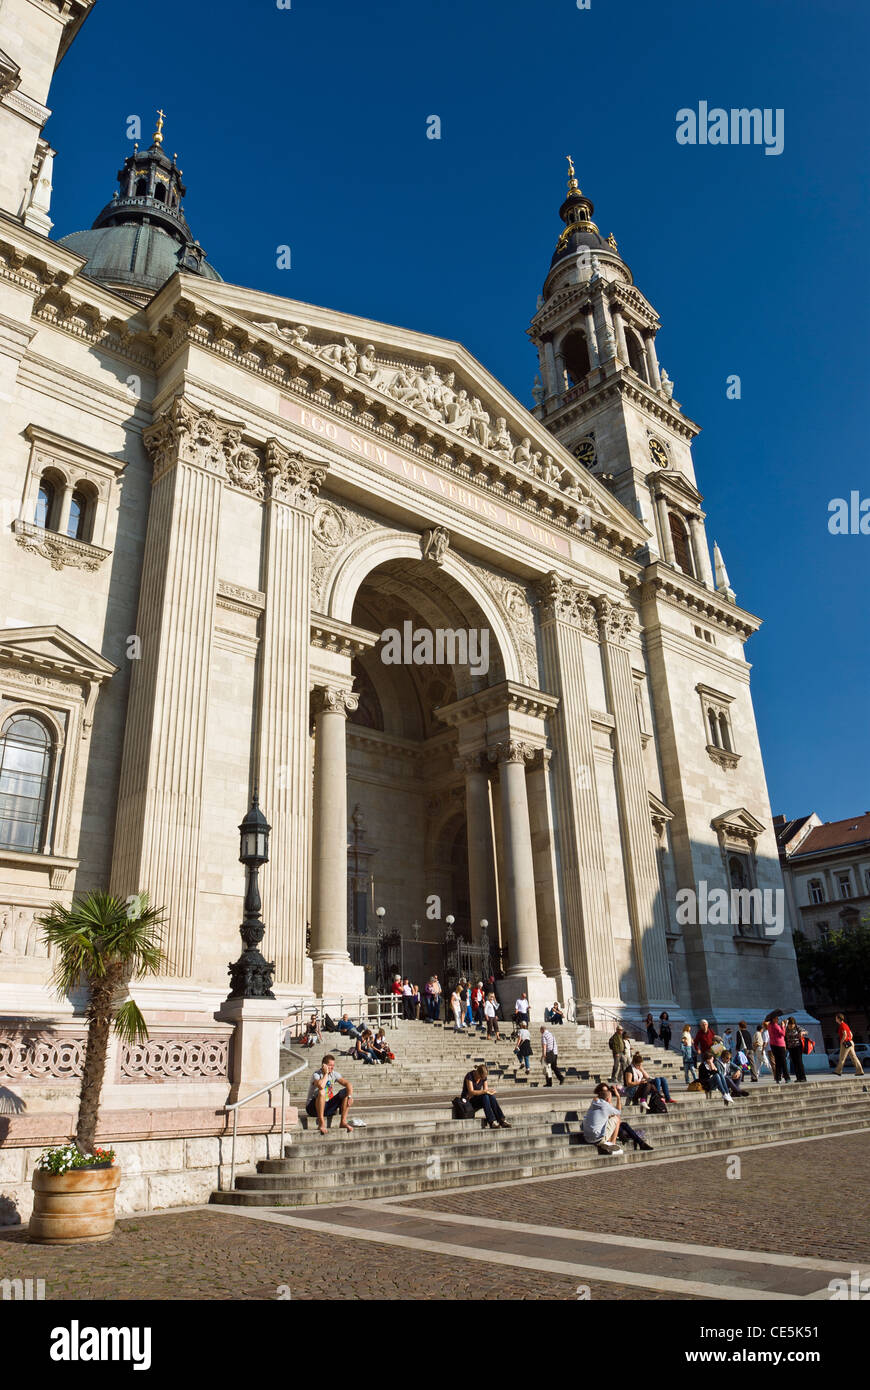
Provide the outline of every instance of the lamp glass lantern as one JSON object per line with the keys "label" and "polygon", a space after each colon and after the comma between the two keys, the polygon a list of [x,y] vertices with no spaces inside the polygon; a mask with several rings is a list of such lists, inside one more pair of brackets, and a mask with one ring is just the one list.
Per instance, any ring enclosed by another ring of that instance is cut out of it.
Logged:
{"label": "lamp glass lantern", "polygon": [[259,806],[257,793],[255,792],[250,810],[239,827],[240,839],[240,862],[252,866],[258,866],[267,862],[269,858],[269,836],[271,828]]}

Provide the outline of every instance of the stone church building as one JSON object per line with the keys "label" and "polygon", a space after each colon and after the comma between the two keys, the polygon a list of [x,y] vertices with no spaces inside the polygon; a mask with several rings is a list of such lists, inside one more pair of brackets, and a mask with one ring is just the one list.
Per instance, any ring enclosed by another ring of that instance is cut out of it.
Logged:
{"label": "stone church building", "polygon": [[[698,427],[684,413],[656,356],[659,319],[570,168],[551,261],[528,333],[541,361],[530,411],[459,344],[226,283],[187,225],[181,170],[164,149],[162,116],[150,146],[127,154],[114,196],[89,229],[51,239],[51,149],[42,135],[51,72],[85,20],[94,0],[4,0],[0,14],[0,394],[3,401],[0,486],[0,1013],[57,1016],[33,914],[89,888],[147,894],[167,912],[168,972],[136,988],[144,1007],[163,1019],[209,1019],[228,992],[227,965],[239,955],[243,886],[237,831],[255,790],[272,827],[270,857],[260,880],[277,996],[356,994],[377,982],[377,942],[394,932],[405,973],[441,972],[458,937],[470,961],[505,972],[507,997],[527,988],[535,1010],[559,996],[599,1023],[667,1009],[676,1020],[704,1015],[722,1024],[801,1001],[790,934],[746,908],[783,887],[743,647],[760,620],[738,605],[718,553],[712,563],[691,450]],[[386,631],[401,633],[411,660],[384,660]],[[740,907],[723,915],[705,910],[714,891]],[[435,660],[419,634],[441,635],[443,661]],[[679,911],[688,888],[705,908]]]}

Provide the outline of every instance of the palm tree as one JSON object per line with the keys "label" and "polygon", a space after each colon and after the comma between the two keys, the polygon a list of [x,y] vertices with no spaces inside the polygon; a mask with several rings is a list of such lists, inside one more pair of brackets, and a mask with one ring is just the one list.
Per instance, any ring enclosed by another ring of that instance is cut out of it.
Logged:
{"label": "palm tree", "polygon": [[45,941],[56,957],[51,984],[62,998],[83,985],[87,991],[88,1036],[80,1092],[75,1142],[82,1153],[93,1154],[111,1027],[124,1042],[144,1041],[149,1034],[143,1016],[132,997],[121,1002],[118,995],[134,976],[157,973],[165,959],[161,944],[162,910],[150,907],[146,893],[123,900],[104,892],[92,892],[75,899],[69,907],[55,902],[49,912],[37,918]]}

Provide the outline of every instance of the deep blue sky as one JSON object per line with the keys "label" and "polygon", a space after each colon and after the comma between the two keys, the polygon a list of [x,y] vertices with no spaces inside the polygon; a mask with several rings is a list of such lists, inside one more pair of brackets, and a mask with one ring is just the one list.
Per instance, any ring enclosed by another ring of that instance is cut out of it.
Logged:
{"label": "deep blue sky", "polygon": [[[604,235],[613,231],[639,286],[662,315],[659,352],[686,413],[704,427],[694,452],[711,538],[720,542],[739,601],[766,621],[747,649],[773,810],[838,819],[870,808],[868,588],[870,536],[830,536],[827,502],[856,489],[870,497],[867,432],[868,373],[867,6],[843,0],[592,0],[588,11],[571,0],[403,0],[364,5],[346,0],[293,0],[289,11],[269,0],[183,5],[174,0],[100,0],[54,80],[48,134],[56,149],[55,236],[89,226],[114,189],[114,174],[129,151],[125,120],[139,113],[148,144],[156,106],[166,108],[166,149],[180,151],[191,227],[226,280],[460,340],[527,405],[537,361],[525,333],[558,233],[568,151]],[[767,157],[761,147],[679,146],[675,111],[699,103],[785,109],[785,152]],[[292,247],[292,270],[276,269],[276,246]],[[742,378],[742,400],[725,399],[728,374]],[[426,116],[441,116],[442,140],[426,139]]]}

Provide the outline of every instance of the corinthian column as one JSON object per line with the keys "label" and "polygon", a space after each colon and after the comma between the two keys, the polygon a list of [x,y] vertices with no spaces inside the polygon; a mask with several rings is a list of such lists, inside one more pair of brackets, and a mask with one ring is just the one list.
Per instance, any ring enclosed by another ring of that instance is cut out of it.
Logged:
{"label": "corinthian column", "polygon": [[495,866],[489,792],[489,774],[482,764],[480,754],[457,759],[457,767],[465,774],[467,836],[468,850],[470,907],[472,937],[479,940],[481,919],[486,919],[495,935],[496,917]]}
{"label": "corinthian column", "polygon": [[567,967],[574,976],[578,1001],[605,1009],[621,1001],[619,978],[615,960],[606,861],[595,772],[595,756],[584,665],[584,639],[598,640],[597,619],[586,589],[551,572],[539,585],[543,670],[547,689],[559,697],[559,708],[550,725],[553,748],[553,787],[559,838],[563,912],[568,952]]}
{"label": "corinthian column", "polygon": [[634,622],[634,613],[602,597],[594,600],[599,622],[604,672],[610,711],[615,720],[615,769],[629,911],[641,1002],[648,1008],[672,1002],[667,958],[666,915],[662,899],[632,675],[627,641]]}
{"label": "corinthian column", "polygon": [[303,977],[308,858],[309,793],[308,771],[310,581],[312,510],[326,470],[270,439],[265,446],[265,523],[264,586],[266,601],[263,628],[259,693],[258,754],[260,795],[273,823],[270,872],[264,877],[264,920],[268,923],[276,957],[276,980],[299,983]]}
{"label": "corinthian column", "polygon": [[[316,716],[312,851],[312,912],[311,957],[317,967],[337,965],[351,966],[347,943],[347,864],[348,860],[346,726],[347,713],[358,708],[358,696],[343,688],[327,687],[315,690]],[[322,993],[322,982],[319,988],[315,968],[315,987]]]}
{"label": "corinthian column", "polygon": [[508,976],[538,976],[542,974],[539,953],[534,871],[526,781],[525,764],[533,757],[534,751],[528,744],[508,739],[488,755],[499,764],[502,811],[502,828],[505,862],[505,898],[503,920],[506,930],[509,958]]}
{"label": "corinthian column", "polygon": [[146,890],[154,904],[166,910],[168,973],[189,977],[194,970],[203,786],[217,552],[223,482],[228,461],[240,437],[239,430],[177,397],[165,414],[145,432],[144,441],[154,465],[136,630],[142,655],[133,668],[120,782],[111,888],[119,897]]}

